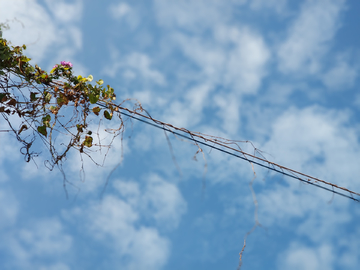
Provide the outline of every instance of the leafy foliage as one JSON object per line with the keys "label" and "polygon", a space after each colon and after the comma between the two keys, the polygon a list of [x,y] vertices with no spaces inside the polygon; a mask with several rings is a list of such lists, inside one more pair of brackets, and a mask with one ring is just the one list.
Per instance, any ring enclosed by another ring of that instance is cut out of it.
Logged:
{"label": "leafy foliage", "polygon": [[[10,128],[18,140],[24,145],[21,151],[28,163],[36,153],[30,151],[36,138],[41,138],[50,151],[51,159],[46,162],[50,169],[62,163],[70,149],[75,149],[89,156],[89,149],[95,145],[101,146],[100,139],[98,143],[94,143],[93,131],[89,129],[89,116],[102,117],[102,115],[108,120],[112,120],[113,113],[119,109],[113,102],[116,98],[113,88],[108,85],[104,87],[104,80],[99,80],[92,84],[93,76],[84,77],[80,75],[74,76],[71,62],[63,61],[59,64],[55,65],[49,73],[41,69],[38,65],[32,66],[29,59],[23,53],[27,46],[10,46],[7,40],[0,38],[0,113],[7,122]],[[21,120],[20,128],[13,127],[9,117],[18,116]],[[119,128],[110,131],[115,136],[122,133],[124,125],[120,116]],[[56,144],[56,139],[60,133],[69,137],[66,143],[63,142]],[[134,110],[143,110],[138,102]],[[99,114],[103,110],[103,114]]]}

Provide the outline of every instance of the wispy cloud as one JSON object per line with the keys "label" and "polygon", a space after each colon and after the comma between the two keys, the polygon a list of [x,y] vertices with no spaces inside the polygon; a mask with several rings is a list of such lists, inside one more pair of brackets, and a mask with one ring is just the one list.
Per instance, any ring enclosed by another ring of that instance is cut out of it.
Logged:
{"label": "wispy cloud", "polygon": [[[10,31],[4,33],[4,37],[8,39],[15,45],[27,44],[27,55],[31,57],[37,64],[50,58],[43,52],[49,53],[54,48],[58,49],[57,53],[51,59],[67,58],[72,57],[82,47],[82,35],[77,24],[80,20],[82,16],[82,1],[78,0],[70,4],[65,1],[58,1],[55,3],[46,0],[47,8],[40,4],[34,0],[29,1],[19,0],[16,5],[10,2],[2,1],[2,6],[0,13],[2,20],[9,20],[10,27]],[[54,63],[48,64],[53,65]]]}
{"label": "wispy cloud", "polygon": [[[0,244],[0,248],[12,259],[6,262],[11,268],[16,269],[49,267],[52,268],[60,267],[63,269],[67,269],[64,259],[60,259],[61,257],[67,255],[72,246],[72,238],[69,234],[65,233],[61,222],[55,218],[46,218],[30,222],[27,226],[21,226],[15,230],[10,230],[4,235],[1,236],[5,240],[6,246],[4,243]],[[46,257],[46,262],[40,260],[44,260]]]}
{"label": "wispy cloud", "polygon": [[123,2],[119,2],[121,3],[111,5],[109,8],[109,11],[113,18],[115,19],[119,19],[127,15],[131,10],[131,8],[127,3]]}
{"label": "wispy cloud", "polygon": [[282,72],[287,74],[291,73],[297,76],[304,74],[314,74],[322,70],[322,57],[328,52],[331,42],[340,26],[339,15],[344,9],[344,1],[323,0],[321,1],[306,1],[302,7],[298,17],[293,21],[288,30],[287,38],[280,45],[277,53],[279,61],[279,67]]}
{"label": "wispy cloud", "polygon": [[157,269],[165,264],[168,258],[170,245],[167,239],[159,234],[158,230],[153,227],[139,225],[140,214],[127,202],[112,195],[105,196],[100,205],[96,203],[92,203],[88,207],[76,208],[71,212],[64,212],[64,216],[66,220],[71,221],[69,219],[84,220],[86,225],[86,231],[82,230],[87,236],[93,238],[114,251],[116,255],[112,260],[112,266],[117,265],[122,267],[122,269]]}

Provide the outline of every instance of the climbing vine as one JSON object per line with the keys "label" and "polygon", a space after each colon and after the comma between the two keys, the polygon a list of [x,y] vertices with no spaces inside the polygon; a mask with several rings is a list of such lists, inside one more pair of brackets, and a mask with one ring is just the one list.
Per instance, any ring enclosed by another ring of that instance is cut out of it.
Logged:
{"label": "climbing vine", "polygon": [[[113,107],[116,96],[113,88],[109,85],[104,86],[103,80],[93,81],[92,74],[86,77],[74,75],[72,63],[63,61],[55,65],[49,73],[38,66],[29,64],[31,59],[24,55],[27,46],[11,46],[6,39],[0,38],[0,113],[7,122],[9,129],[0,131],[12,132],[20,143],[24,144],[20,151],[28,162],[39,153],[32,152],[33,143],[39,137],[48,148],[51,157],[45,164],[51,169],[62,164],[70,150],[74,149],[90,157],[90,149],[94,146],[102,146],[100,138],[95,142],[94,131],[89,128],[89,116],[100,117],[110,121],[118,107]],[[122,119],[119,113],[120,122],[117,129],[105,130],[116,136],[120,134],[124,128]],[[20,125],[14,126],[15,121],[10,120],[11,116],[20,118]],[[142,110],[141,104],[136,103],[134,110]],[[67,135],[58,138],[58,134]],[[68,138],[64,142],[64,137]]]}

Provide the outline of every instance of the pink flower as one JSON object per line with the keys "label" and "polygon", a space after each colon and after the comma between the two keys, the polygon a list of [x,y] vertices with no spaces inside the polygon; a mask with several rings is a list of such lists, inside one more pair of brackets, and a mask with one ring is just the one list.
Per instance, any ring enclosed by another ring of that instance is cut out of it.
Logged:
{"label": "pink flower", "polygon": [[53,69],[57,68],[58,66],[59,65],[55,65],[54,67],[53,65]]}
{"label": "pink flower", "polygon": [[62,61],[59,63],[63,66],[72,67],[73,66],[71,62]]}

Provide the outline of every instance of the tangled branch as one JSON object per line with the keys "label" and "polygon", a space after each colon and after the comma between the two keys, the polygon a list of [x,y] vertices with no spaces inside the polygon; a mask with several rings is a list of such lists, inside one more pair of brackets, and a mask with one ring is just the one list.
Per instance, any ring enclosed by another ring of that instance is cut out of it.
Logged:
{"label": "tangled branch", "polygon": [[[113,113],[117,110],[112,103],[116,98],[113,87],[103,85],[103,80],[99,80],[92,84],[93,76],[84,77],[73,75],[72,63],[63,61],[59,64],[55,65],[49,73],[43,70],[37,65],[33,66],[29,63],[31,59],[23,55],[26,45],[13,47],[8,44],[7,40],[0,38],[0,113],[7,123],[9,128],[1,131],[12,132],[18,141],[22,143],[21,153],[25,156],[25,160],[28,162],[39,153],[32,152],[33,142],[38,138],[43,141],[49,151],[51,157],[46,162],[46,166],[51,170],[56,166],[60,166],[70,150],[74,149],[91,158],[90,148],[94,146],[110,148],[110,145],[102,145],[100,139],[95,143],[94,136],[95,132],[89,128],[89,116],[92,115],[112,120]],[[105,130],[115,137],[123,132],[124,126],[121,118],[117,129]],[[21,121],[18,127],[14,126],[12,118],[17,116]],[[141,104],[137,103],[134,109],[141,110]],[[96,103],[100,103],[103,107],[96,106]]]}

